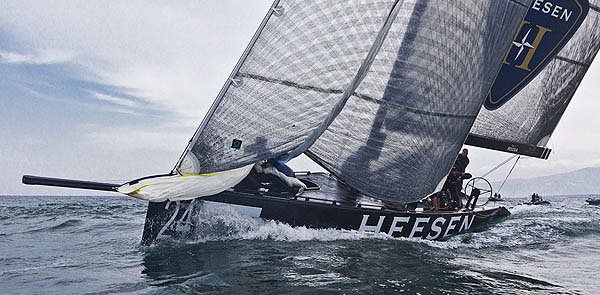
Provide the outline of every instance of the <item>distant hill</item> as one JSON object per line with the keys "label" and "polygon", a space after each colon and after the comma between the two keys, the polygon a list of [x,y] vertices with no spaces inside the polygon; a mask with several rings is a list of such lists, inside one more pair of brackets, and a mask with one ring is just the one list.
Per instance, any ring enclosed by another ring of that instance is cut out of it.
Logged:
{"label": "distant hill", "polygon": [[[502,195],[508,197],[522,197],[530,195],[535,192],[541,195],[551,195],[600,194],[600,167],[594,167],[592,168],[586,168],[570,172],[527,179],[508,179],[501,191]],[[494,190],[498,189],[502,182],[492,182]]]}

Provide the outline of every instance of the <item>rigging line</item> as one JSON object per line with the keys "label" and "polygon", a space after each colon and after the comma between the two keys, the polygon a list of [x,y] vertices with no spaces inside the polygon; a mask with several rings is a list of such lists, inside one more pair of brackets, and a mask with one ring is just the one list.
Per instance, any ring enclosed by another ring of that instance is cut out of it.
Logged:
{"label": "rigging line", "polygon": [[513,165],[511,169],[507,175],[505,179],[501,185],[497,192],[499,194],[503,186],[509,177],[516,165],[521,156],[519,156]]}
{"label": "rigging line", "polygon": [[592,4],[590,4],[590,9],[591,9],[597,12],[600,12],[600,7],[596,6]]}
{"label": "rigging line", "polygon": [[518,156],[520,157],[520,156],[516,154],[511,156],[496,166],[487,172],[483,175],[481,177],[485,178],[487,176],[504,165],[505,164],[513,159]]}

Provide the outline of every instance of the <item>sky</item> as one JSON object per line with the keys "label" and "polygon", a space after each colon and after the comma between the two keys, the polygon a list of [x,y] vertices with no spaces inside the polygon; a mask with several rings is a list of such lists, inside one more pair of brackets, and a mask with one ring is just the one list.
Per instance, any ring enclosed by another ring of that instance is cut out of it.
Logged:
{"label": "sky", "polygon": [[[91,194],[87,191],[21,185],[22,174],[114,182],[123,182],[148,175],[170,172],[272,3],[268,0],[240,1],[225,0],[211,1],[47,1],[1,0],[0,6],[0,195],[22,195]],[[548,145],[553,149],[549,160],[521,159],[510,177],[523,178],[566,172],[586,167],[600,167],[600,121],[597,83],[600,79],[600,63],[595,61]],[[470,171],[475,175],[481,175],[512,155],[470,147]],[[323,170],[303,156],[291,161],[291,166],[298,170]],[[510,168],[510,164],[489,175],[490,180],[503,179]]]}

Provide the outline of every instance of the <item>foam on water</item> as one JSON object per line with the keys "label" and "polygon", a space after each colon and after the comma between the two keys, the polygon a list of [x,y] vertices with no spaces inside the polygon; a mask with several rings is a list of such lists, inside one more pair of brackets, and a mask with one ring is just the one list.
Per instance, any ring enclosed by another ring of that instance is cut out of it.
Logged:
{"label": "foam on water", "polygon": [[[323,229],[313,229],[302,226],[298,227],[293,227],[287,224],[276,221],[269,221],[243,214],[233,206],[228,204],[224,204],[209,202],[204,202],[195,216],[196,223],[202,225],[197,227],[191,238],[188,242],[200,242],[234,240],[267,240],[297,242],[298,241],[325,241],[348,240],[375,239],[384,240],[392,238],[383,233],[368,233],[349,230]],[[180,231],[186,231],[186,228],[179,228]]]}

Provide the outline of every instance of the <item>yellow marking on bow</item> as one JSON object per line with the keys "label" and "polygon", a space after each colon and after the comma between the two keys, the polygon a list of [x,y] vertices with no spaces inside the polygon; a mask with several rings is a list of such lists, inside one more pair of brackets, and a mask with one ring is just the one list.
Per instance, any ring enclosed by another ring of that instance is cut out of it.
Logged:
{"label": "yellow marking on bow", "polygon": [[151,185],[155,184],[156,183],[152,183],[144,185],[129,193],[127,193],[127,195],[132,196],[133,196],[139,193],[141,189],[142,189]]}

